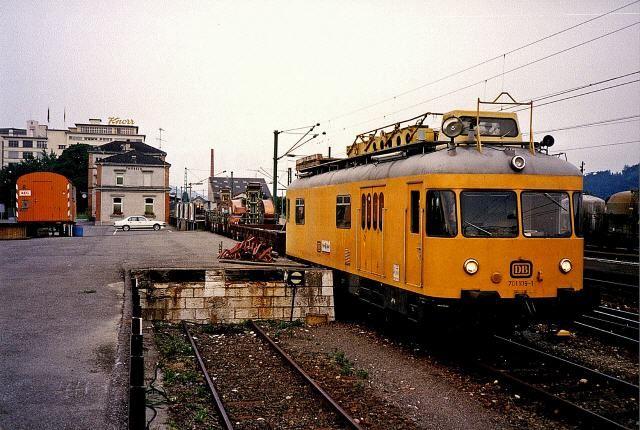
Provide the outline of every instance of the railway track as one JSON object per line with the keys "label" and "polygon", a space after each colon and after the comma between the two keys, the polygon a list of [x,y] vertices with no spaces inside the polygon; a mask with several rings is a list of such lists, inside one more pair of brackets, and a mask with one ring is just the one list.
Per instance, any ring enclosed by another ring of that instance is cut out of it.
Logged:
{"label": "railway track", "polygon": [[563,410],[565,416],[572,416],[582,427],[628,429],[637,428],[639,386],[568,360],[500,336],[494,336],[495,348],[491,353],[479,358],[476,364],[485,371],[506,381],[522,393],[536,398],[546,406],[551,406],[554,411]]}
{"label": "railway track", "polygon": [[[189,340],[213,398],[223,428],[230,430],[236,425],[245,428],[343,428],[362,429],[358,422],[352,417],[255,323],[249,322],[253,334],[242,339],[233,339],[233,334],[213,334],[220,340],[215,349],[210,349],[204,352],[200,351],[187,323],[183,321],[183,328]],[[229,340],[234,346],[233,357],[249,357],[249,364],[243,363],[242,367],[234,366],[232,360],[216,360],[216,356],[224,352],[222,349]],[[290,402],[297,402],[293,409]],[[213,377],[209,372],[215,372]]]}
{"label": "railway track", "polygon": [[617,343],[621,343],[635,347],[639,346],[640,330],[640,325],[638,313],[629,312],[604,306],[599,306],[591,311],[581,315],[574,321],[574,325],[583,330]]}
{"label": "railway track", "polygon": [[631,252],[619,250],[620,251],[606,251],[586,248],[584,251],[584,256],[590,258],[597,259],[610,260],[614,260],[632,262],[639,262],[639,256],[637,252]]}

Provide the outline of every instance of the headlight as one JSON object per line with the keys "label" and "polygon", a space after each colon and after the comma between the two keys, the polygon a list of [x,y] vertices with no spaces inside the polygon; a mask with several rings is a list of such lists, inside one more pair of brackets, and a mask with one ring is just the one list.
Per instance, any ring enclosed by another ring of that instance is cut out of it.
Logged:
{"label": "headlight", "polygon": [[511,159],[511,166],[514,170],[519,171],[523,170],[526,165],[526,161],[523,156],[517,155]]}
{"label": "headlight", "polygon": [[474,259],[467,259],[464,263],[463,267],[466,272],[471,275],[475,274],[478,270],[479,266],[478,262]]}
{"label": "headlight", "polygon": [[561,272],[567,274],[565,273],[569,273],[572,269],[572,264],[570,260],[565,258],[560,261],[559,266]]}

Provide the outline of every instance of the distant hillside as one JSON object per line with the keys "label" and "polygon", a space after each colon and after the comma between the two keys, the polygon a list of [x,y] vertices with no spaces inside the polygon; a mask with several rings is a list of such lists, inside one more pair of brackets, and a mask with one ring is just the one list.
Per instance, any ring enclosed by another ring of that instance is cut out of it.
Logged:
{"label": "distant hillside", "polygon": [[638,189],[639,179],[639,170],[640,165],[626,166],[621,172],[613,173],[609,170],[589,173],[584,176],[584,191],[601,198],[606,199],[613,194],[622,191],[633,189]]}

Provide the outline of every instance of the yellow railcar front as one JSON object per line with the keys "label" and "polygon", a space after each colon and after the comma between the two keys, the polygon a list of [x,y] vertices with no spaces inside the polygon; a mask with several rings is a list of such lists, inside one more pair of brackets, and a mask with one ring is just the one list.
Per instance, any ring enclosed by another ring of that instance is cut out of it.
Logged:
{"label": "yellow railcar front", "polygon": [[[528,300],[553,299],[564,293],[574,295],[582,290],[583,241],[577,219],[573,215],[579,210],[582,176],[577,168],[555,157],[520,149],[504,151],[491,148],[481,152],[471,147],[460,148],[417,155],[400,160],[368,164],[300,179],[288,189],[287,254],[292,256],[426,298],[451,300],[491,294],[497,301],[524,297]],[[520,171],[512,170],[510,163],[516,155],[525,160],[527,167]]]}

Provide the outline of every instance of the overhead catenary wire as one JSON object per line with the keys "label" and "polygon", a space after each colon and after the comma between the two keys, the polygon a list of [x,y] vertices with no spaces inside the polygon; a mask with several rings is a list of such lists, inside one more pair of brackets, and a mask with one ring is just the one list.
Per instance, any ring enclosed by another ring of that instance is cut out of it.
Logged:
{"label": "overhead catenary wire", "polygon": [[554,37],[609,15],[640,2],[640,0],[636,0],[599,15],[563,29],[552,33],[508,51],[477,63],[457,71],[407,90],[373,103],[351,110],[328,119],[328,121],[333,121],[385,103],[419,90],[426,87],[443,81],[492,62],[501,58],[506,58],[506,56],[527,48]]}
{"label": "overhead catenary wire", "polygon": [[505,71],[483,79],[478,81],[430,98],[384,115],[378,116],[339,128],[340,132],[377,120],[381,120],[405,111],[462,91],[476,86],[503,76],[503,74],[509,74],[548,59],[562,54],[617,33],[640,24],[640,20],[590,39],[544,56],[528,62]]}
{"label": "overhead catenary wire", "polygon": [[[637,121],[640,115],[632,115],[628,116],[610,119],[575,125],[537,131],[533,134],[549,133],[548,132],[560,131],[576,129],[590,127],[617,124],[630,122]],[[528,135],[530,132],[523,132],[522,135]]]}
{"label": "overhead catenary wire", "polygon": [[[634,140],[630,141],[619,142],[604,144],[587,146],[579,147],[574,147],[561,149],[559,148],[560,153],[568,151],[580,150],[596,148],[623,145],[635,143],[640,143],[640,140]],[[558,154],[554,154],[552,155],[556,155]]]}

